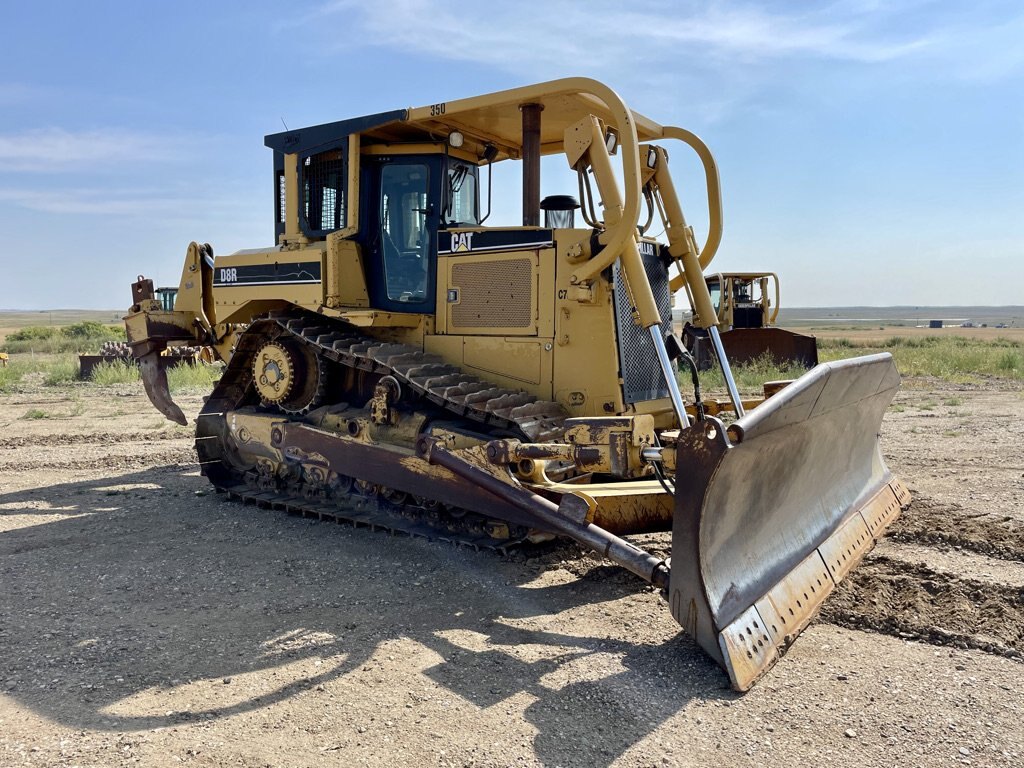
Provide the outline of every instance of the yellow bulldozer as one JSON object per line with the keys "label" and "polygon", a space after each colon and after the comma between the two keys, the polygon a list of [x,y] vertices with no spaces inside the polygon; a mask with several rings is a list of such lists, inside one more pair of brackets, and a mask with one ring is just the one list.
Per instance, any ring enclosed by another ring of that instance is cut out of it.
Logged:
{"label": "yellow bulldozer", "polygon": [[[196,420],[196,447],[203,473],[217,489],[245,502],[494,548],[565,536],[607,557],[662,591],[676,620],[725,669],[735,689],[746,690],[778,660],[836,586],[910,499],[883,462],[877,437],[882,416],[900,381],[887,353],[820,365],[763,400],[743,401],[729,370],[704,274],[723,232],[718,173],[711,152],[695,134],[632,112],[614,91],[593,79],[569,78],[475,97],[374,114],[266,136],[274,161],[275,246],[223,255],[196,241],[189,246],[173,309],[162,307],[147,279],[136,281],[126,330],[151,400],[171,420],[187,421],[168,393],[163,348],[174,344],[211,345],[227,366]],[[729,401],[710,411],[701,395],[695,364],[671,326],[672,296],[688,286],[726,378]],[[693,149],[704,167],[710,232],[701,247],[686,221],[668,168],[668,142]],[[522,226],[485,226],[481,190],[491,208],[491,164],[515,161],[522,164]],[[583,226],[574,226],[576,201],[540,200],[541,157],[560,153],[577,177]],[[671,529],[670,558],[642,550],[622,536]],[[655,219],[665,233],[664,243],[650,236]],[[694,396],[684,398],[678,379],[694,385]]]}
{"label": "yellow bulldozer", "polygon": [[[779,279],[773,272],[727,272],[706,275],[705,279],[716,315],[713,325],[720,329],[720,341],[731,364],[746,364],[767,356],[779,364],[811,368],[818,364],[816,337],[787,330],[776,326],[780,305]],[[691,309],[691,322],[684,324],[681,335],[683,342],[694,358],[700,371],[714,367],[716,359],[713,344],[707,329],[710,324],[702,321],[691,293],[687,291]]]}

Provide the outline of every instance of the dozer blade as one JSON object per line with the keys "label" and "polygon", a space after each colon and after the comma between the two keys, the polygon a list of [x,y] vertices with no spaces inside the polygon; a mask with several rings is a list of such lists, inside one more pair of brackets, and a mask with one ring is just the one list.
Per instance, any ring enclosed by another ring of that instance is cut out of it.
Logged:
{"label": "dozer blade", "polygon": [[782,363],[800,365],[806,368],[812,368],[819,363],[815,337],[797,333],[776,327],[764,327],[751,329],[737,328],[721,333],[721,339],[729,361],[734,364],[748,364],[766,355]]}
{"label": "dozer blade", "polygon": [[726,671],[735,689],[747,690],[773,665],[813,617],[820,604],[869,549],[909,500],[909,495],[884,464],[878,440],[880,422],[899,385],[899,375],[888,353],[819,365],[725,429],[717,419],[708,419],[683,432],[678,446],[676,490],[669,597],[673,616]]}
{"label": "dozer blade", "polygon": [[164,365],[165,358],[160,355],[160,350],[154,350],[138,357],[140,373],[146,393],[154,406],[169,419],[181,425],[186,425],[188,421],[181,409],[173,400],[170,395],[166,369]]}

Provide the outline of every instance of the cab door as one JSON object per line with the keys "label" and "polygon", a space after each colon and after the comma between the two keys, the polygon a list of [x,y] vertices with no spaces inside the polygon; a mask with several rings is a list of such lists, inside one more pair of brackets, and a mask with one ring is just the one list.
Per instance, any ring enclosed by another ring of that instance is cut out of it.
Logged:
{"label": "cab door", "polygon": [[370,257],[368,286],[372,306],[387,311],[433,314],[435,309],[436,259],[436,238],[439,216],[438,194],[439,186],[436,158],[422,156],[366,158],[371,177],[368,224],[366,235]]}

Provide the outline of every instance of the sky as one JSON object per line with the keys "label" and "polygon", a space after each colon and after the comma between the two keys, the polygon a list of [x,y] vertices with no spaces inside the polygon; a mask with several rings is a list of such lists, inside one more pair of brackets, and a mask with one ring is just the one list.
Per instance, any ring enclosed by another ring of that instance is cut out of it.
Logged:
{"label": "sky", "polygon": [[[127,308],[131,282],[140,274],[176,285],[189,241],[210,242],[218,253],[273,245],[273,153],[262,144],[265,134],[382,111],[434,103],[567,76],[590,76],[609,84],[639,113],[698,132],[716,156],[722,182],[725,228],[712,271],[769,270],[780,274],[783,307],[1024,304],[1024,5],[1011,2],[689,2],[685,0],[606,0],[455,4],[424,0],[191,2],[14,2],[0,0],[0,309]],[[702,240],[707,228],[701,167],[677,144],[668,148],[688,219]],[[520,223],[518,169],[495,174],[495,215],[487,223]],[[545,159],[542,194],[576,193],[574,177],[557,157]]]}

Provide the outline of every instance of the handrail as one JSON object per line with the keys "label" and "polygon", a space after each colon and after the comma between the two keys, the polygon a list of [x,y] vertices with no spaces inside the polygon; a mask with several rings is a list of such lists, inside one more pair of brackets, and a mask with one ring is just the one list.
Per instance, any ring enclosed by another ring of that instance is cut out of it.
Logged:
{"label": "handrail", "polygon": [[[695,151],[702,163],[705,173],[709,219],[709,230],[707,238],[699,254],[699,259],[702,270],[707,268],[716,254],[722,238],[723,224],[722,202],[720,181],[716,162],[708,146],[694,132],[675,126],[665,126],[662,131],[662,137],[679,140],[685,143]],[[671,280],[670,287],[673,292],[680,290],[686,283],[685,274],[679,274]]]}
{"label": "handrail", "polygon": [[[573,94],[592,97],[605,106],[612,117],[619,140],[625,189],[625,200],[620,222],[602,235],[602,242],[605,247],[600,254],[579,267],[571,277],[572,283],[581,283],[591,279],[612,263],[620,254],[628,238],[634,238],[639,217],[641,192],[637,131],[633,113],[613,89],[592,78],[573,77],[558,79],[470,98],[446,102],[444,116],[450,117],[462,112],[479,109],[488,105],[512,102],[527,103],[554,96]],[[412,122],[429,118],[432,106],[408,109],[407,121]]]}

